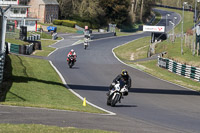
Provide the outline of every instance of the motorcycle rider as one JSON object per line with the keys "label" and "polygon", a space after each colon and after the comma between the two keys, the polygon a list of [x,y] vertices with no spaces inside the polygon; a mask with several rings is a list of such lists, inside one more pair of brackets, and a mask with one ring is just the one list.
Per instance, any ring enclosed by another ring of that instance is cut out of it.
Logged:
{"label": "motorcycle rider", "polygon": [[72,55],[74,56],[74,62],[76,62],[76,58],[77,56],[74,50],[72,48],[71,51],[68,53],[67,58],[68,56],[67,61],[69,61],[69,57]]}
{"label": "motorcycle rider", "polygon": [[90,35],[90,34],[86,35],[85,34],[84,41],[84,45],[88,45],[87,46],[89,45]]}
{"label": "motorcycle rider", "polygon": [[[108,97],[110,93],[110,89],[111,91],[112,89],[117,82],[118,81],[122,80],[123,81],[124,81],[127,86],[127,89],[129,90],[131,87],[131,78],[128,73],[124,68],[121,72],[122,73],[118,75],[113,81],[109,88],[109,92],[107,93]],[[128,95],[128,91],[125,93],[124,92],[124,96],[127,96]]]}

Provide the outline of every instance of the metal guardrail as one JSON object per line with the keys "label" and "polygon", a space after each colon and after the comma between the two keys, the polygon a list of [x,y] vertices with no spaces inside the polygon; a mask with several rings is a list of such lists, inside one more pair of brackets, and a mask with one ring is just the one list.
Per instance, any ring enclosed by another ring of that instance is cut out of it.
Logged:
{"label": "metal guardrail", "polygon": [[179,63],[176,62],[170,59],[164,58],[163,58],[159,56],[158,59],[158,66],[166,69],[170,71],[171,72],[175,73],[179,75],[181,75],[187,78],[190,78],[196,81],[200,82],[200,68],[194,67],[187,65]]}

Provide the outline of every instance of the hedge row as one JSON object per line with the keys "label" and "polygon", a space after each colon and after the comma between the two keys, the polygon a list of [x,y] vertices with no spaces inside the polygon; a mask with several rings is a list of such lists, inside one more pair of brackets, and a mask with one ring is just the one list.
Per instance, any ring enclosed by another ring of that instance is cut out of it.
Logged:
{"label": "hedge row", "polygon": [[61,25],[74,28],[76,23],[75,21],[65,20],[53,20],[53,24],[56,25]]}
{"label": "hedge row", "polygon": [[88,22],[83,22],[77,21],[77,22],[69,20],[53,20],[53,24],[56,25],[61,25],[74,28],[75,26],[76,25],[77,25],[84,28],[85,26],[89,26],[87,27],[94,29],[97,29],[101,26],[97,24],[92,24]]}

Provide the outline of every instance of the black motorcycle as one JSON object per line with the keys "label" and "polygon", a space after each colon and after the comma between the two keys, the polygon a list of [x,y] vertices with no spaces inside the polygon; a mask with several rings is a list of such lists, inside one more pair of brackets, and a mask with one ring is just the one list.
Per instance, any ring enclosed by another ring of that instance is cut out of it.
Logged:
{"label": "black motorcycle", "polygon": [[68,62],[69,68],[73,68],[72,67],[75,63],[75,59],[74,55],[70,55],[68,58]]}

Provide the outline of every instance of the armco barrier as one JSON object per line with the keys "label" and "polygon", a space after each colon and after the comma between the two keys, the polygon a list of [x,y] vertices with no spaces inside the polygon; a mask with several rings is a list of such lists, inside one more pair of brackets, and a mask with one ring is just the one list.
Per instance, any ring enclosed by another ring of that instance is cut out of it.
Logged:
{"label": "armco barrier", "polygon": [[159,57],[158,58],[158,66],[166,69],[170,71],[179,75],[181,75],[187,78],[190,78],[200,82],[200,68],[194,67],[187,65],[183,65],[185,64],[178,63],[170,59]]}

